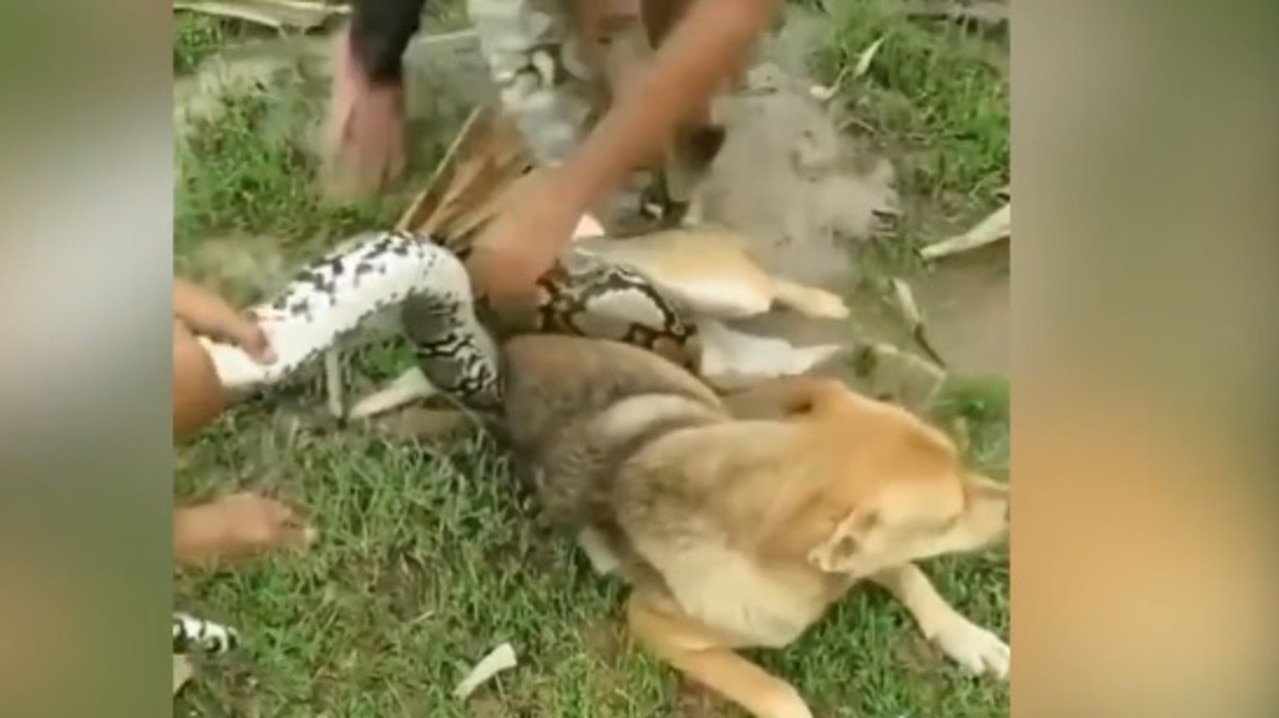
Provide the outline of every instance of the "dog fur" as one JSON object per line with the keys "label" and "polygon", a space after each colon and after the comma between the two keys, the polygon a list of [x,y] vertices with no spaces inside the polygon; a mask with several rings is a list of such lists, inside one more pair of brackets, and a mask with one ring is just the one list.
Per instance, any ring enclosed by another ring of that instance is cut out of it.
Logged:
{"label": "dog fur", "polygon": [[940,596],[914,562],[947,553],[975,550],[1002,537],[1007,527],[1008,497],[1006,487],[965,470],[950,439],[903,409],[860,396],[833,379],[803,378],[776,379],[723,399],[688,372],[646,351],[618,343],[567,336],[533,335],[511,338],[503,347],[507,386],[507,411],[501,433],[551,519],[573,533],[599,568],[614,568],[632,587],[627,609],[629,627],[641,644],[674,667],[760,718],[802,718],[812,713],[794,687],[736,653],[736,649],[785,646],[795,640],[856,583],[865,579],[886,588],[904,604],[927,637],[968,670],[1006,677],[1011,651],[1001,639],[962,616]]}

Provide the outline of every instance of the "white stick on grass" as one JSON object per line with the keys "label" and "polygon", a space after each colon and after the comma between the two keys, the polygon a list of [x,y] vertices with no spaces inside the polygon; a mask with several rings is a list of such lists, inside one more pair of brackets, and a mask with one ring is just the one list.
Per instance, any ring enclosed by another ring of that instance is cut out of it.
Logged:
{"label": "white stick on grass", "polygon": [[923,247],[919,252],[925,260],[932,260],[967,251],[1011,237],[1011,202],[1008,202],[967,232]]}
{"label": "white stick on grass", "polygon": [[475,665],[469,673],[457,686],[454,691],[454,697],[460,700],[465,700],[478,688],[501,672],[517,666],[516,656],[513,648],[509,643],[503,643],[491,651]]}

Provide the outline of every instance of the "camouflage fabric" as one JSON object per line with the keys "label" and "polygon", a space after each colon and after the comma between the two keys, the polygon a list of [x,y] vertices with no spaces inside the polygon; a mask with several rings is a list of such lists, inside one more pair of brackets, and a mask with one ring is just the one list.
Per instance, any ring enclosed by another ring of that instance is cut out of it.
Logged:
{"label": "camouflage fabric", "polygon": [[571,8],[571,0],[468,0],[468,10],[506,112],[512,116],[539,164],[557,164],[564,161],[600,117],[605,96],[600,69],[590,61],[585,38],[578,32]]}

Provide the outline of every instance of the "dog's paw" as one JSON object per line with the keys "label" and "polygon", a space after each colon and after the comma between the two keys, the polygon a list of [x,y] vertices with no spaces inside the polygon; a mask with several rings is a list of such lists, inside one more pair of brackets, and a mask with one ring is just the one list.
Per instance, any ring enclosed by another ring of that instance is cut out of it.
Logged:
{"label": "dog's paw", "polygon": [[978,675],[989,674],[1001,679],[1006,679],[1009,672],[1011,650],[1008,644],[992,632],[981,627],[965,619],[960,619],[937,633],[934,639],[939,648],[951,659],[969,672]]}

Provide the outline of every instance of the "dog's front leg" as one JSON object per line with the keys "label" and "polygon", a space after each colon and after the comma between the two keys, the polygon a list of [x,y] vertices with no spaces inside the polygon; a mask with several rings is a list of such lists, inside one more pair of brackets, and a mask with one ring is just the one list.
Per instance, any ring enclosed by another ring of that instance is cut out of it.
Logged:
{"label": "dog's front leg", "polygon": [[640,643],[660,658],[691,678],[745,709],[756,718],[812,718],[811,711],[794,687],[737,654],[712,632],[686,615],[668,599],[637,591],[628,601],[628,625]]}
{"label": "dog's front leg", "polygon": [[902,602],[919,626],[922,633],[952,659],[966,669],[976,674],[990,673],[1000,678],[1007,678],[1010,664],[1010,647],[995,634],[977,625],[958,612],[940,595],[922,570],[912,563],[901,567],[886,570],[872,576],[871,580],[886,589]]}

